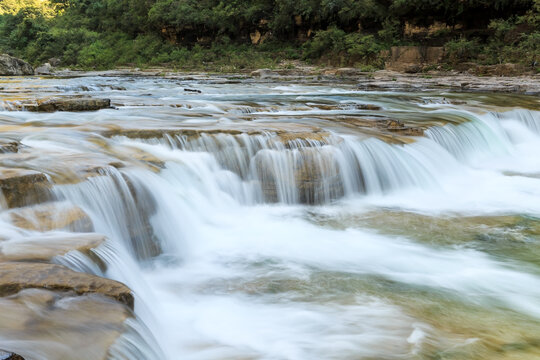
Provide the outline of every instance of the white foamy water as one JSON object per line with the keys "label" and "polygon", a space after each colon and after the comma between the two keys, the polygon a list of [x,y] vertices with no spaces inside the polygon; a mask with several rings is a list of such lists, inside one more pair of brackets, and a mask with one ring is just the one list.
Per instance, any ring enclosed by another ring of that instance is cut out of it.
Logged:
{"label": "white foamy water", "polygon": [[[50,160],[63,154],[100,153],[99,159],[125,161],[124,166],[108,166],[80,182],[54,185],[52,189],[53,198],[77,206],[89,214],[95,231],[109,237],[106,244],[93,251],[108,267],[102,271],[91,258],[75,251],[54,260],[70,268],[116,279],[129,285],[136,295],[135,316],[112,350],[109,358],[228,359],[409,359],[430,357],[439,351],[465,351],[462,358],[474,358],[475,343],[492,344],[475,331],[464,333],[444,323],[443,314],[429,313],[427,304],[451,303],[447,310],[457,317],[479,308],[486,312],[481,321],[505,318],[516,323],[540,321],[540,280],[538,268],[517,258],[500,259],[466,244],[476,239],[459,239],[459,246],[446,246],[418,241],[412,229],[407,235],[395,236],[348,224],[337,228],[323,227],[314,220],[319,214],[330,217],[359,216],[373,210],[405,211],[415,214],[458,217],[508,215],[535,219],[540,217],[539,112],[522,109],[493,113],[488,105],[474,112],[434,101],[426,111],[414,95],[367,95],[349,86],[240,84],[232,86],[201,81],[184,82],[180,86],[201,88],[202,94],[184,94],[177,83],[148,78],[126,83],[124,91],[116,90],[97,80],[84,91],[104,94],[126,107],[70,118],[58,113],[46,115],[55,126],[65,121],[80,126],[25,135],[22,144],[40,151],[40,157],[25,159],[28,166],[50,172],[57,171]],[[277,121],[304,125],[313,114],[320,116],[315,123],[328,133],[323,139],[285,139],[271,129],[249,134],[220,133],[195,136],[167,135],[149,139],[105,138],[99,134],[118,122],[134,128],[172,128],[181,124],[199,127]],[[336,113],[362,117],[362,110],[342,108],[339,112],[312,109],[314,100],[333,104],[366,103],[375,96],[385,116],[424,119],[434,117],[425,137],[392,143],[331,122]],[[5,238],[30,236],[1,217]],[[141,165],[145,162],[124,156],[135,149],[149,156],[159,169]],[[64,91],[81,91],[80,84],[75,80],[61,85]],[[37,124],[39,119],[21,111],[19,121]],[[538,233],[531,233],[532,243],[517,244],[536,250]],[[237,91],[237,97],[223,91],[225,85]],[[190,107],[171,107],[179,102]],[[49,92],[60,89],[49,84]],[[246,115],[256,117],[249,120],[239,118]]]}

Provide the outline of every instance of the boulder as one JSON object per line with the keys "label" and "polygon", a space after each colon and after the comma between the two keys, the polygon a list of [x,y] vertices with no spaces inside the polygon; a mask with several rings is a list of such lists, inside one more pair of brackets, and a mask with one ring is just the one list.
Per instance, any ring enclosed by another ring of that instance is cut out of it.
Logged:
{"label": "boulder", "polygon": [[76,206],[66,203],[54,202],[11,210],[6,213],[8,220],[17,227],[29,230],[42,232],[47,231],[63,229],[73,231],[89,232],[93,230],[93,225],[91,220],[83,210]]}
{"label": "boulder", "polygon": [[280,75],[276,72],[269,69],[259,69],[252,72],[250,73],[251,77],[258,77],[262,79],[266,78],[270,78],[279,76]]}
{"label": "boulder", "polygon": [[35,74],[42,75],[49,75],[52,71],[52,65],[48,63],[46,63],[40,66],[35,69]]}
{"label": "boulder", "polygon": [[15,262],[0,263],[0,297],[3,297],[15,294],[24,289],[29,289],[33,288],[67,292],[73,292],[78,295],[91,294],[99,294],[114,299],[132,309],[134,306],[134,296],[130,289],[125,285],[116,281],[88,274],[75,272],[61,265],[42,263]]}
{"label": "boulder", "polygon": [[43,100],[39,100],[36,104],[30,104],[23,107],[27,110],[38,112],[44,112],[67,111],[71,112],[94,111],[107,108],[111,108],[110,99],[100,99],[81,97],[67,97],[63,98],[55,98]]}
{"label": "boulder", "polygon": [[28,63],[23,60],[16,58],[6,54],[0,54],[0,76],[11,76],[30,75],[34,75],[34,69]]}
{"label": "boulder", "polygon": [[2,192],[6,205],[11,208],[24,206],[41,202],[49,198],[49,191],[50,184],[46,175],[37,171],[21,169],[4,168],[0,167],[0,191]]}
{"label": "boulder", "polygon": [[58,67],[61,63],[61,59],[59,58],[53,57],[48,60],[48,63],[53,67]]}
{"label": "boulder", "polygon": [[[96,294],[78,296],[71,293],[59,293],[47,290],[37,289],[27,289],[8,297],[0,298],[0,330],[2,347],[9,350],[10,356],[20,355],[27,359],[57,359],[102,360],[112,358],[111,351],[121,336],[129,331],[126,320],[129,321],[132,315],[127,307],[110,298]],[[20,356],[6,359],[21,360]]]}
{"label": "boulder", "polygon": [[73,250],[79,251],[83,253],[90,254],[91,250],[96,248],[105,242],[106,238],[102,235],[93,233],[70,233],[66,234],[50,234],[10,240],[0,241],[0,262],[13,261],[37,261],[48,262],[56,256],[62,256]]}

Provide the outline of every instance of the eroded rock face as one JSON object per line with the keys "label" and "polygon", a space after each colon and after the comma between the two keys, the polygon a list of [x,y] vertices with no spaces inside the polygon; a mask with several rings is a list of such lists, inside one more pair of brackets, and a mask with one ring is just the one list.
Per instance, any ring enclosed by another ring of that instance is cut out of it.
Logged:
{"label": "eroded rock face", "polygon": [[16,58],[6,54],[0,54],[0,76],[11,76],[30,75],[34,75],[34,69],[28,63],[23,60]]}
{"label": "eroded rock face", "polygon": [[[108,359],[110,350],[117,340],[126,330],[125,322],[132,314],[127,307],[108,297],[95,294],[75,296],[71,293],[56,293],[48,290],[38,289],[27,289],[8,297],[0,298],[0,334],[2,334],[2,346],[8,349],[12,357],[5,359],[19,360],[23,358],[30,359],[62,359],[101,360]],[[16,357],[15,353],[23,356]],[[4,359],[1,352],[0,359]]]}
{"label": "eroded rock face", "polygon": [[106,238],[102,235],[93,233],[79,234],[54,234],[30,237],[26,237],[19,239],[0,241],[0,262],[13,261],[49,261],[56,256],[62,256],[73,250],[89,254],[92,249],[96,248],[105,242]]}
{"label": "eroded rock face", "polygon": [[7,206],[11,208],[23,206],[40,202],[46,199],[49,194],[48,190],[50,185],[46,175],[36,171],[23,169],[1,168],[0,166],[0,188]]}
{"label": "eroded rock face", "polygon": [[7,296],[15,294],[24,289],[44,289],[56,291],[73,292],[79,295],[92,294],[99,294],[114,299],[132,309],[134,306],[134,298],[130,289],[122,283],[115,281],[87,274],[75,272],[61,265],[38,263],[15,262],[0,263],[0,296]]}
{"label": "eroded rock face", "polygon": [[441,63],[444,57],[444,48],[440,47],[429,47],[407,46],[399,46],[397,47],[392,47],[389,54],[389,59],[386,65],[386,69],[408,73],[416,73],[422,70],[423,66],[437,64]]}
{"label": "eroded rock face", "polygon": [[68,97],[66,98],[55,98],[43,100],[39,100],[36,104],[29,104],[24,106],[25,109],[29,111],[40,112],[46,112],[65,111],[72,112],[95,111],[102,109],[111,108],[110,99],[101,99],[78,97],[74,97],[72,98]]}

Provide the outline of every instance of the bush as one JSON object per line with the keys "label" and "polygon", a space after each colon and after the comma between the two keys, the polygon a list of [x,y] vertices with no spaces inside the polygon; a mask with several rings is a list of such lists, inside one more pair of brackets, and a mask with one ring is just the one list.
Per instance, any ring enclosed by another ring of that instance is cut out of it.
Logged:
{"label": "bush", "polygon": [[452,63],[457,63],[469,60],[474,58],[478,55],[480,48],[476,40],[467,40],[463,38],[458,39],[450,41],[445,44],[445,49],[448,60]]}
{"label": "bush", "polygon": [[332,27],[327,30],[317,32],[313,39],[304,45],[304,59],[315,59],[319,58],[325,54],[340,54],[346,50],[345,37],[346,33],[342,30],[335,27]]}
{"label": "bush", "polygon": [[347,53],[351,56],[352,61],[361,61],[365,63],[375,60],[379,55],[380,51],[384,49],[384,47],[381,43],[377,41],[373,35],[363,35],[358,33],[354,33],[346,36],[345,41],[347,49]]}

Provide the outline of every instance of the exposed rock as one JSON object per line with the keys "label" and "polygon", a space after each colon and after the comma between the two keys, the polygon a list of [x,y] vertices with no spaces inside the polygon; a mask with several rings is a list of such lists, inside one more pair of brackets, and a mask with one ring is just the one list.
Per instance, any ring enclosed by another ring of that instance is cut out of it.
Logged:
{"label": "exposed rock", "polygon": [[62,256],[73,250],[77,250],[83,253],[90,254],[91,250],[96,248],[105,242],[106,238],[102,235],[93,233],[74,233],[70,234],[54,234],[31,237],[25,237],[19,239],[0,241],[0,262],[5,261],[33,261],[48,262],[56,256]]}
{"label": "exposed rock", "polygon": [[358,75],[362,72],[358,69],[354,68],[339,68],[335,70],[335,76],[342,77],[353,77]]}
{"label": "exposed rock", "polygon": [[116,300],[132,309],[134,305],[134,298],[130,289],[122,283],[88,274],[75,272],[63,266],[54,264],[19,262],[10,262],[6,263],[0,263],[0,296],[7,296],[15,294],[24,289],[35,288],[52,290],[57,291],[71,291],[79,295],[95,293],[110,297]]}
{"label": "exposed rock", "polygon": [[377,105],[371,104],[333,104],[329,105],[321,104],[316,104],[312,106],[314,107],[323,110],[370,110],[372,111],[381,110],[381,107]]}
{"label": "exposed rock", "polygon": [[261,40],[262,36],[261,32],[258,30],[254,31],[256,32],[250,33],[251,44],[255,45],[259,44],[260,40]]}
{"label": "exposed rock", "polygon": [[48,60],[48,63],[53,67],[58,67],[61,63],[61,59],[59,58],[53,57]]}
{"label": "exposed rock", "polygon": [[14,153],[18,152],[18,151],[20,144],[19,142],[13,141],[6,141],[0,140],[0,154],[5,153]]}
{"label": "exposed rock", "polygon": [[31,170],[22,169],[0,168],[0,189],[4,196],[7,206],[11,208],[34,204],[46,200],[49,196],[49,190],[50,184],[45,174]]}
{"label": "exposed rock", "polygon": [[401,121],[392,119],[390,120],[379,121],[378,124],[381,127],[389,131],[394,132],[400,133],[401,135],[412,136],[423,136],[424,130],[419,127],[415,127],[405,126]]}
{"label": "exposed rock", "polygon": [[0,360],[25,360],[23,357],[17,354],[11,352],[5,351],[0,349]]}
{"label": "exposed rock", "polygon": [[29,104],[24,106],[25,110],[40,112],[67,111],[71,112],[94,111],[111,107],[110,103],[110,99],[99,99],[79,97],[67,97],[65,98],[55,98],[43,100],[39,100],[36,104]]}
{"label": "exposed rock", "polygon": [[385,141],[394,143],[411,142],[406,139],[396,139],[392,137],[395,134],[405,136],[423,136],[424,130],[423,128],[415,126],[409,126],[396,119],[391,119],[383,117],[337,117],[333,120],[351,128],[361,128],[363,133],[380,138]]}
{"label": "exposed rock", "polygon": [[426,65],[440,64],[444,57],[444,48],[440,47],[429,47],[407,46],[398,46],[391,48],[388,61],[386,63],[386,69],[388,70],[399,71],[409,73],[414,73],[418,72]]}
{"label": "exposed rock", "polygon": [[0,76],[11,76],[30,75],[34,75],[34,69],[28,63],[23,60],[16,58],[6,54],[0,54]]}
{"label": "exposed rock", "polygon": [[297,201],[304,204],[320,204],[340,197],[344,194],[344,190],[338,167],[331,152],[327,153],[319,149],[307,148],[302,148],[296,162],[292,162],[292,177],[288,179],[280,174],[274,172],[276,168],[272,165],[273,159],[262,156],[255,158],[256,171],[261,182],[262,191],[266,202],[275,202],[279,201],[280,191],[287,191],[287,189],[297,189]]}
{"label": "exposed rock", "polygon": [[6,215],[13,225],[24,229],[43,232],[47,231],[64,229],[72,231],[89,232],[93,231],[93,225],[91,220],[83,210],[76,206],[71,205],[67,203],[60,203],[48,203],[34,206],[15,209],[6,213]]}
{"label": "exposed rock", "polygon": [[521,74],[525,72],[526,68],[522,65],[516,64],[512,64],[502,64],[487,66],[476,66],[475,71],[476,75],[489,76],[516,76]]}
{"label": "exposed rock", "polygon": [[266,78],[270,78],[279,76],[279,74],[269,69],[259,69],[259,70],[252,71],[250,75],[253,77],[259,77],[262,79]]}
{"label": "exposed rock", "polygon": [[48,75],[52,72],[52,68],[51,64],[47,63],[44,64],[40,66],[35,69],[35,74],[42,75]]}
{"label": "exposed rock", "polygon": [[[421,74],[406,75],[392,71],[383,70],[376,72],[376,75],[372,78],[363,79],[357,86],[361,89],[368,90],[419,91],[434,90],[438,91],[444,88],[446,91],[467,92],[512,93],[519,93],[531,95],[540,95],[540,83],[538,75],[532,76],[517,76],[510,79],[499,76],[488,77],[488,76],[477,77],[468,73],[464,74],[456,72],[441,74]],[[467,69],[473,66],[469,63],[464,67]],[[474,69],[470,72],[477,72]],[[532,108],[536,109],[538,107],[534,106]]]}
{"label": "exposed rock", "polygon": [[225,125],[218,127],[212,127],[208,126],[200,127],[182,127],[170,129],[156,128],[158,129],[127,129],[117,128],[104,131],[102,135],[106,137],[121,136],[136,139],[165,138],[174,139],[177,137],[182,137],[187,141],[198,138],[203,135],[216,135],[220,134],[239,135],[245,134],[252,135],[262,135],[270,133],[274,133],[285,141],[300,140],[304,139],[309,140],[322,140],[329,137],[330,133],[318,127],[301,124],[274,122],[259,122],[240,125]]}
{"label": "exposed rock", "polygon": [[66,359],[89,360],[103,360],[111,358],[109,352],[119,338],[127,330],[126,321],[132,316],[130,310],[124,305],[110,298],[96,294],[78,296],[71,293],[60,292],[38,289],[27,289],[8,297],[0,298],[0,332],[2,336],[2,345],[14,352],[23,356],[28,359]]}

